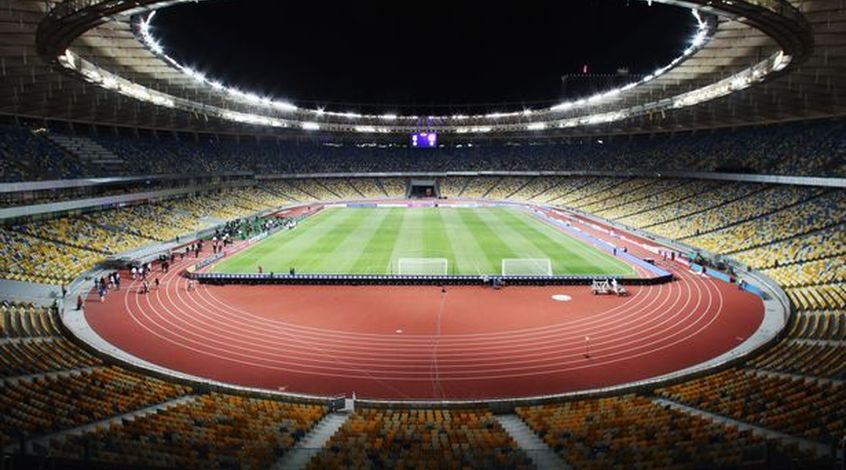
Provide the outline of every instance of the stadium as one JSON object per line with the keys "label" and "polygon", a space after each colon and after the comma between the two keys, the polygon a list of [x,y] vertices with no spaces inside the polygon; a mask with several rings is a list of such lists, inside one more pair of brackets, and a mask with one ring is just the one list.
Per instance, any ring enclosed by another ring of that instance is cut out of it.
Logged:
{"label": "stadium", "polygon": [[0,28],[0,469],[39,468],[462,468],[506,469],[715,468],[844,469],[846,445],[846,6],[842,0],[655,0],[431,4],[414,13],[388,2],[347,5],[250,0],[2,0]]}

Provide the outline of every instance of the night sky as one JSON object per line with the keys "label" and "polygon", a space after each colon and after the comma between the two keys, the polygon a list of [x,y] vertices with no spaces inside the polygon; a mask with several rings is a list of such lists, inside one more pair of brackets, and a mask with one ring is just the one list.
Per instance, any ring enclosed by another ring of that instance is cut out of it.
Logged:
{"label": "night sky", "polygon": [[564,88],[561,75],[579,73],[585,63],[593,74],[615,74],[618,68],[626,67],[634,74],[648,73],[679,55],[695,32],[695,21],[688,10],[656,4],[651,7],[642,2],[619,0],[583,0],[483,2],[474,0],[432,1],[421,3],[393,1],[350,2],[257,0],[214,0],[162,9],[153,21],[154,31],[170,56],[232,86],[309,106],[324,106],[335,111],[440,113],[496,109],[489,103],[501,103],[503,110],[554,103],[565,97],[581,96],[613,85],[613,79],[571,79]]}

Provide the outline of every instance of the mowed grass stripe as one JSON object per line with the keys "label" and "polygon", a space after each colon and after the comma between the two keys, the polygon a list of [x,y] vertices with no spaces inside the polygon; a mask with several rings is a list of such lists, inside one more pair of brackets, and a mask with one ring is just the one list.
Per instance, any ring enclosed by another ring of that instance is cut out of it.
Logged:
{"label": "mowed grass stripe", "polygon": [[450,229],[443,224],[443,221],[439,215],[440,209],[436,208],[428,208],[422,210],[423,216],[423,239],[424,257],[429,258],[443,258],[447,259],[447,274],[451,274],[459,272],[455,268],[456,258],[451,244],[446,234]]}
{"label": "mowed grass stripe", "polygon": [[341,230],[350,230],[345,238],[321,259],[312,264],[311,270],[321,273],[354,272],[352,268],[364,251],[366,247],[388,215],[388,210],[380,209],[367,209],[355,212],[354,217],[348,220],[346,225],[340,227]]}
{"label": "mowed grass stripe", "polygon": [[557,246],[556,255],[553,259],[553,272],[557,274],[633,274],[634,272],[629,265],[598,249],[590,246],[584,242],[569,235],[559,229],[524,212],[514,209],[510,209],[500,213],[500,218],[516,224],[519,220],[519,225],[514,225],[526,235],[545,247]]}
{"label": "mowed grass stripe", "polygon": [[376,228],[373,234],[358,256],[349,272],[360,274],[385,274],[391,271],[390,266],[392,249],[395,245],[406,209],[395,208],[377,209],[386,213]]}
{"label": "mowed grass stripe", "polygon": [[493,267],[489,274],[501,273],[501,259],[518,257],[508,244],[499,237],[496,231],[491,230],[478,213],[479,209],[460,209],[459,215],[469,232],[475,238],[477,246],[481,247],[488,265]]}
{"label": "mowed grass stripe", "polygon": [[344,242],[365,218],[362,213],[354,211],[340,211],[336,217],[336,222],[330,226],[324,225],[319,233],[315,233],[314,228],[311,229],[313,237],[308,248],[298,252],[289,262],[298,272],[307,273],[325,273],[319,268],[331,255],[336,246]]}
{"label": "mowed grass stripe", "polygon": [[395,242],[391,251],[389,273],[397,273],[398,267],[398,260],[401,258],[418,258],[424,256],[423,247],[423,237],[420,210],[416,209],[404,209],[400,226]]}
{"label": "mowed grass stripe", "polygon": [[497,272],[498,268],[492,265],[470,230],[468,229],[460,215],[461,211],[468,210],[460,208],[443,208],[439,212],[442,224],[445,228],[446,234],[454,253],[458,254],[456,258],[455,273],[480,274]]}
{"label": "mowed grass stripe", "polygon": [[258,266],[262,265],[269,271],[279,271],[278,266],[285,265],[284,261],[291,259],[293,254],[306,252],[314,241],[313,234],[331,229],[342,220],[339,216],[342,212],[338,209],[324,209],[324,210],[302,221],[296,230],[291,231],[283,229],[257,244],[235,255],[231,258],[224,260],[215,267],[214,272],[231,273],[249,273],[256,272]]}
{"label": "mowed grass stripe", "polygon": [[[515,255],[513,258],[549,258],[553,264],[558,255],[557,244],[554,243],[548,246],[542,248],[535,244],[529,233],[524,237],[525,230],[517,230],[525,227],[522,221],[516,218],[512,218],[507,220],[502,217],[502,214],[506,213],[506,209],[498,208],[487,208],[478,210],[479,217],[489,228],[493,232],[508,246]],[[499,263],[501,272],[501,259]],[[553,265],[553,273],[556,272]]]}

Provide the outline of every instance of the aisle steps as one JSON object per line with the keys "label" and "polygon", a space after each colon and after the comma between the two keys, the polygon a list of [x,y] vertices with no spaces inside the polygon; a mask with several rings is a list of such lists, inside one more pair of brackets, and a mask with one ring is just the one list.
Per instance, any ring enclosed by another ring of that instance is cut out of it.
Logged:
{"label": "aisle steps", "polygon": [[330,439],[343,425],[347,420],[350,414],[343,412],[334,412],[328,414],[302,439],[270,468],[274,470],[297,470],[304,469],[313,456],[321,450]]}
{"label": "aisle steps", "polygon": [[527,424],[515,414],[508,414],[506,415],[496,415],[495,417],[509,435],[516,441],[519,446],[533,461],[539,470],[556,469],[562,470],[570,468]]}
{"label": "aisle steps", "polygon": [[817,456],[826,456],[831,455],[832,450],[829,446],[797,436],[794,436],[770,429],[737,420],[721,415],[696,408],[672,400],[656,397],[651,400],[659,406],[667,406],[671,408],[685,413],[703,418],[707,420],[729,426],[733,426],[742,431],[748,430],[755,434],[768,439],[778,439],[783,442],[797,444],[801,450],[814,452]]}
{"label": "aisle steps", "polygon": [[102,169],[108,174],[122,173],[127,169],[127,165],[125,161],[111,151],[105,148],[96,142],[86,137],[62,135],[63,134],[47,134],[47,138],[55,144],[80,160],[83,164]]}
{"label": "aisle steps", "polygon": [[[150,406],[124,414],[88,424],[75,428],[61,431],[30,440],[26,441],[27,453],[32,453],[35,447],[48,448],[51,441],[56,440],[61,441],[72,435],[80,435],[97,431],[99,429],[111,427],[113,425],[120,425],[125,421],[129,421],[165,410],[183,404],[188,403],[196,399],[196,395],[188,395]],[[19,445],[15,443],[6,446],[3,450],[5,452],[12,452],[18,450]]]}

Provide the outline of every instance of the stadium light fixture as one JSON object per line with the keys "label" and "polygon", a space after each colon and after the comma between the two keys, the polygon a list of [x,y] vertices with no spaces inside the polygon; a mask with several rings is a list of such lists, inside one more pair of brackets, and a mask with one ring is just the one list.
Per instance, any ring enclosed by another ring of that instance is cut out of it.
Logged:
{"label": "stadium light fixture", "polygon": [[737,77],[732,80],[731,85],[732,90],[741,90],[750,86],[750,77]]}
{"label": "stadium light fixture", "polygon": [[498,119],[516,116],[520,114],[525,114],[524,110],[523,113],[511,112],[494,112],[484,115],[485,118],[494,119]]}
{"label": "stadium light fixture", "polygon": [[789,55],[784,54],[784,51],[779,51],[776,55],[774,60],[773,71],[777,72],[782,70],[789,65],[793,58]]}
{"label": "stadium light fixture", "polygon": [[274,118],[246,113],[224,110],[221,114],[221,118],[243,123],[276,127],[288,127],[287,123],[281,120]]}
{"label": "stadium light fixture", "polygon": [[320,125],[318,123],[314,122],[303,122],[301,125],[302,129],[312,131],[318,130],[320,129]]}
{"label": "stadium light fixture", "polygon": [[182,71],[187,75],[194,80],[202,83],[206,82],[206,78],[204,74],[190,67],[182,67]]}
{"label": "stadium light fixture", "polygon": [[564,102],[550,108],[551,111],[564,111],[569,109],[573,107],[575,103],[571,102]]}
{"label": "stadium light fixture", "polygon": [[104,88],[109,89],[114,89],[118,88],[118,85],[116,80],[112,77],[105,77],[102,81],[101,83]]}
{"label": "stadium light fixture", "polygon": [[299,108],[297,106],[291,103],[284,101],[272,100],[271,103],[273,108],[284,111],[295,111]]}
{"label": "stadium light fixture", "polygon": [[494,129],[490,126],[481,126],[477,127],[462,127],[456,129],[456,133],[487,133],[492,131]]}
{"label": "stadium light fixture", "polygon": [[155,38],[152,34],[150,28],[150,23],[156,12],[155,10],[139,23],[140,33],[150,49],[155,53],[159,55],[164,55],[164,48]]}

